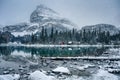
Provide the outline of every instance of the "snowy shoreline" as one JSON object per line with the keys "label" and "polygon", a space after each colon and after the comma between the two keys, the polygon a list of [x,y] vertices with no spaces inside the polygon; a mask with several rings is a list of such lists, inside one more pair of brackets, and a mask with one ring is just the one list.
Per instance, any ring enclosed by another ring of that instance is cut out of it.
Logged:
{"label": "snowy shoreline", "polygon": [[[115,64],[114,63],[107,61],[95,61],[81,60],[77,60],[73,61],[73,60],[68,61],[66,60],[60,61],[45,59],[37,59],[37,61],[34,61],[34,62],[28,58],[22,58],[24,59],[20,61],[18,61],[22,63],[20,64],[15,61],[19,58],[12,60],[13,63],[11,63],[11,60],[9,61],[0,60],[2,61],[2,64],[6,62],[6,64],[10,64],[12,65],[0,66],[1,72],[2,73],[0,76],[0,80],[2,79],[3,80],[46,80],[44,79],[51,80],[103,80],[101,79],[108,80],[119,80],[120,78],[120,77],[108,72],[105,68],[109,65],[110,67],[109,63]],[[13,66],[12,64],[15,64],[16,62],[16,64],[15,68],[11,67]],[[23,61],[28,61],[25,63],[23,63]],[[10,58],[12,59],[12,57]],[[117,63],[116,61],[115,63]],[[13,58],[14,59],[14,56]]]}
{"label": "snowy shoreline", "polygon": [[13,46],[26,47],[37,47],[35,48],[39,47],[37,48],[42,47],[120,47],[120,45],[88,45],[90,44],[86,45],[87,44],[74,45],[75,44],[70,45],[64,44],[65,45],[52,44],[24,44],[13,42],[15,43],[10,43],[6,44],[2,43],[4,44],[0,44],[0,46]]}

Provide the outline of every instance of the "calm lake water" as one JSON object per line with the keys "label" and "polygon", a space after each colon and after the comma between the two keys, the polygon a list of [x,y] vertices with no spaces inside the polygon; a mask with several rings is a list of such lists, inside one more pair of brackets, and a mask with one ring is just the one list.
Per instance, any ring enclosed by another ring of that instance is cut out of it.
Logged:
{"label": "calm lake water", "polygon": [[24,55],[22,56],[26,55],[27,57],[27,55],[31,56],[35,55],[43,57],[66,57],[70,56],[74,57],[81,56],[101,56],[103,53],[104,52],[111,48],[112,47],[71,47],[73,48],[67,47],[63,47],[65,48],[59,47],[50,47],[52,48],[46,47],[42,48],[28,47],[22,47],[8,46],[3,46],[5,47],[0,47],[0,55],[6,55],[4,56],[11,55]]}

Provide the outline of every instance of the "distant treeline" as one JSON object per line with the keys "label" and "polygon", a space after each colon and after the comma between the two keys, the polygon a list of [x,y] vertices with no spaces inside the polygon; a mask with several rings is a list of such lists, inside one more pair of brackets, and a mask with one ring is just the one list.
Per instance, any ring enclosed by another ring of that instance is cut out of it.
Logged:
{"label": "distant treeline", "polygon": [[47,32],[47,28],[46,30],[43,26],[41,32],[35,34],[22,36],[21,38],[21,36],[15,37],[9,32],[0,32],[0,43],[2,43],[15,42],[13,41],[20,42],[26,44],[34,44],[38,43],[47,44],[66,44],[71,41],[74,45],[74,43],[77,44],[99,44],[97,43],[104,44],[119,44],[120,38],[120,31],[118,34],[110,35],[110,32],[100,31],[101,30],[97,31],[94,31],[96,30],[92,31],[84,30],[78,31],[75,29],[63,31],[59,31],[54,29],[55,28],[51,28],[51,29],[50,33]]}

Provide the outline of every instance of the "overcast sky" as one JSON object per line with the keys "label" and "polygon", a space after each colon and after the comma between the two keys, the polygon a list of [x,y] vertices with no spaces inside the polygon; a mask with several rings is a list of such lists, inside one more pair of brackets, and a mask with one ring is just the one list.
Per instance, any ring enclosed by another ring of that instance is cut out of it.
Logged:
{"label": "overcast sky", "polygon": [[29,22],[29,18],[31,13],[35,10],[37,5],[42,4],[43,4],[59,13],[64,17],[67,18],[79,26],[79,27],[87,25],[99,24],[100,23],[112,24],[117,26],[120,25],[120,0],[0,0],[0,24],[2,25],[6,25],[19,23],[24,22]]}

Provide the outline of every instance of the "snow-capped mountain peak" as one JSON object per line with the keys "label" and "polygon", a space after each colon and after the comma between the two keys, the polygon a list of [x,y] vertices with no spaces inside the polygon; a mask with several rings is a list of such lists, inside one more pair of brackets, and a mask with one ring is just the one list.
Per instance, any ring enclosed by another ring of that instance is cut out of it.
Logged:
{"label": "snow-capped mountain peak", "polygon": [[36,9],[38,12],[42,12],[43,14],[43,11],[45,15],[46,12],[50,12],[46,14],[51,14],[52,12],[52,16],[54,14],[58,15],[58,13],[51,9],[41,4],[42,5],[38,5]]}
{"label": "snow-capped mountain peak", "polygon": [[60,17],[60,15],[58,13],[51,9],[43,5],[38,5],[37,7],[32,13],[30,17],[30,22],[33,22],[31,23],[35,22],[39,22],[44,20],[53,19],[59,19]]}
{"label": "snow-capped mountain peak", "polygon": [[40,6],[37,6],[36,10],[33,11],[30,17],[30,22],[33,23],[38,23],[42,25],[47,25],[45,24],[49,23],[48,26],[50,25],[50,24],[54,26],[55,25],[57,25],[58,27],[59,24],[63,26],[64,27],[68,28],[68,29],[72,28],[76,28],[77,26],[73,23],[67,19],[66,19],[62,17],[55,11],[43,5],[38,5]]}
{"label": "snow-capped mountain peak", "polygon": [[11,32],[14,36],[18,36],[19,34],[19,36],[30,35],[30,34],[40,32],[42,28],[43,27],[47,29],[47,30],[49,34],[52,27],[56,30],[60,31],[64,31],[74,28],[76,28],[76,25],[67,19],[61,17],[58,13],[51,9],[43,5],[38,5],[35,10],[31,13],[30,18],[30,22],[28,23],[21,23],[13,25],[8,25],[3,28],[3,31],[7,31]]}

